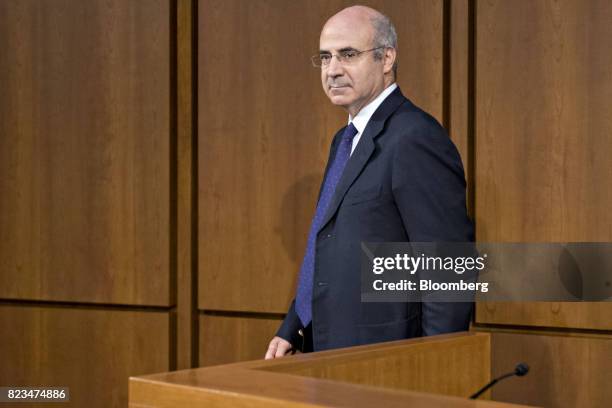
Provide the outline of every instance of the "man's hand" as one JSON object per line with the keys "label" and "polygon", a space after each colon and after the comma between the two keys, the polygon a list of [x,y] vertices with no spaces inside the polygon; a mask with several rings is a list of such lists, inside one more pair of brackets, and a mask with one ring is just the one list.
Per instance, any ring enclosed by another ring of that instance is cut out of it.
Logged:
{"label": "man's hand", "polygon": [[266,360],[271,359],[282,357],[289,353],[291,353],[293,350],[292,344],[280,337],[276,336],[270,341],[265,357]]}

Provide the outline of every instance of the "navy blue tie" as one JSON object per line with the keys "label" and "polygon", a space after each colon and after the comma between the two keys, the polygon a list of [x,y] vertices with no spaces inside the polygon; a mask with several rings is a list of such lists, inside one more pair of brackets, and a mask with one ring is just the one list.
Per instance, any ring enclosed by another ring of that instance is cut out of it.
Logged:
{"label": "navy blue tie", "polygon": [[331,166],[328,171],[311,226],[308,238],[306,250],[300,271],[296,300],[296,311],[304,327],[305,327],[312,321],[312,296],[316,239],[317,233],[321,227],[321,224],[334,194],[336,188],[350,155],[353,139],[358,132],[354,125],[351,122],[345,129]]}

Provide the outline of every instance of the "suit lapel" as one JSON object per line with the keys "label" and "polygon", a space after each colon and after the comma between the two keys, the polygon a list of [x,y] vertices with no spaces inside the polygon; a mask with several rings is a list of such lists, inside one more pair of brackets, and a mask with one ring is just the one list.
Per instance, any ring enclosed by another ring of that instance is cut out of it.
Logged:
{"label": "suit lapel", "polygon": [[375,149],[374,139],[382,132],[386,120],[402,103],[407,100],[403,95],[398,86],[383,102],[374,113],[370,119],[361,137],[355,150],[348,161],[338,184],[319,230],[323,228],[331,219],[337,211],[347,191],[362,171]]}

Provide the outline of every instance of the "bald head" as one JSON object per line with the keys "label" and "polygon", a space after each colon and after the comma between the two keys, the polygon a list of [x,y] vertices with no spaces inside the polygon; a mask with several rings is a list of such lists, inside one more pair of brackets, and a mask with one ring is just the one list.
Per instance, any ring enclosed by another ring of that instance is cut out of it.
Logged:
{"label": "bald head", "polygon": [[325,24],[320,35],[321,78],[324,89],[333,104],[345,107],[352,116],[356,115],[361,109],[374,99],[385,89],[395,81],[396,35],[393,26],[387,17],[372,8],[361,6],[353,6],[342,10],[333,16]]}
{"label": "bald head", "polygon": [[349,24],[354,26],[357,24],[368,24],[371,26],[371,21],[376,18],[385,17],[381,13],[376,10],[366,6],[357,5],[346,8],[337,13],[329,19],[324,26],[323,31],[328,25],[339,24]]}
{"label": "bald head", "polygon": [[[376,10],[370,7],[359,5],[354,5],[346,8],[340,11],[327,20],[322,30],[322,36],[326,29],[332,29],[340,26],[347,29],[354,30],[358,27],[364,30],[372,47],[383,47],[397,49],[397,36],[395,27],[388,17]],[[384,50],[380,49],[374,51],[374,56],[378,59],[383,58]],[[395,81],[397,74],[397,61],[393,66],[393,75]]]}

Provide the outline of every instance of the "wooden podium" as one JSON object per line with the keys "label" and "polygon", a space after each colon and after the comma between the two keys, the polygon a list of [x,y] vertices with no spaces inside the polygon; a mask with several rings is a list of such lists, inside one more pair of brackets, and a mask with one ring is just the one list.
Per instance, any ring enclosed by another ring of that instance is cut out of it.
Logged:
{"label": "wooden podium", "polygon": [[291,356],[276,360],[260,360],[129,378],[129,408],[157,407],[162,408],[195,407],[319,407],[323,406],[350,407],[519,407],[515,405],[482,400],[474,401],[466,398],[490,380],[491,364],[490,335],[486,333],[463,332],[452,334],[383,343]]}

